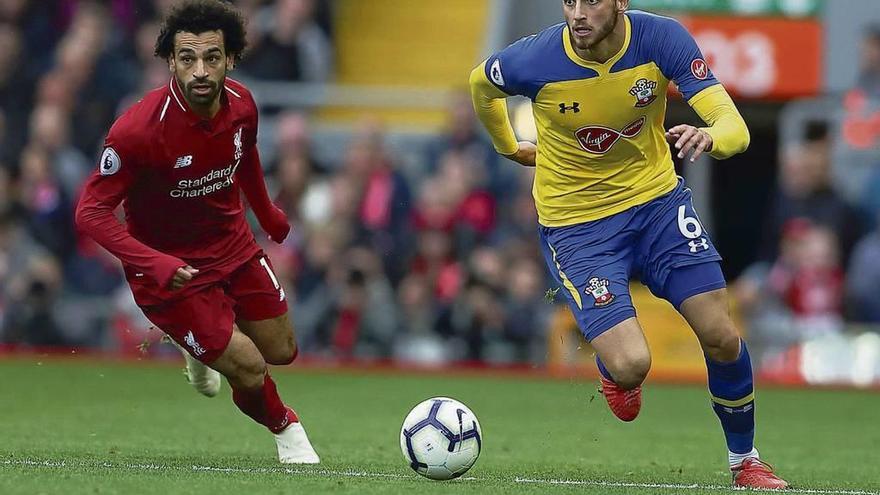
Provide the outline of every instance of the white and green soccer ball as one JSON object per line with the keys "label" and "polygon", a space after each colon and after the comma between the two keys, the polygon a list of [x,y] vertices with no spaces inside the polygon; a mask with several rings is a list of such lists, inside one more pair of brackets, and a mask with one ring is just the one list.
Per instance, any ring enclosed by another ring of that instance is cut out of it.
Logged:
{"label": "white and green soccer ball", "polygon": [[454,399],[443,397],[429,399],[415,406],[405,418],[400,435],[400,443],[403,454],[410,467],[419,474],[433,480],[447,480],[459,477],[469,470],[475,463],[481,451],[482,441],[481,429],[477,418],[469,408]]}

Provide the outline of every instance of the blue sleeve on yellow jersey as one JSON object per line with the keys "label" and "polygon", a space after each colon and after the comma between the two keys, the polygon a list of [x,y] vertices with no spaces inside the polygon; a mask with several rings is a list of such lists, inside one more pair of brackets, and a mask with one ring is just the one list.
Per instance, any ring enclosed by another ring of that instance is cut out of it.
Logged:
{"label": "blue sleeve on yellow jersey", "polygon": [[585,79],[598,76],[596,71],[577,65],[567,57],[561,43],[565,23],[560,23],[531,36],[524,37],[488,59],[485,65],[486,77],[498,88],[509,95],[524,96],[534,100],[541,89],[548,83],[561,81]]}
{"label": "blue sleeve on yellow jersey", "polygon": [[674,19],[639,11],[627,12],[633,24],[633,41],[647,44],[641,51],[657,64],[664,76],[675,82],[686,101],[707,87],[719,84],[714,75],[708,67],[700,50],[692,36],[681,23]]}
{"label": "blue sleeve on yellow jersey", "polygon": [[[677,20],[641,11],[627,11],[632,30],[630,44],[625,54],[615,63],[609,72],[616,73],[653,62],[658,66],[666,78],[675,81],[686,100],[704,89],[719,83],[708,67],[694,39]],[[506,94],[524,96],[534,100],[542,88],[550,83],[565,81],[589,79],[600,75],[594,70],[577,64],[566,55],[562,42],[565,23],[560,23],[533,35],[523,38],[488,58],[485,65],[486,78]]]}

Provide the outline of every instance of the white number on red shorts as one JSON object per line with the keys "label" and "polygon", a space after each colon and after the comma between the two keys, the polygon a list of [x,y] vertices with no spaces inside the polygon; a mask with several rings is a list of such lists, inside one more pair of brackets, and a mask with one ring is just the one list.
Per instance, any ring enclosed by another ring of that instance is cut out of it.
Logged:
{"label": "white number on red shorts", "polygon": [[265,257],[260,257],[260,263],[264,268],[268,274],[276,290],[278,290],[280,295],[280,301],[283,301],[285,297],[284,291],[277,279],[274,273],[268,263]]}
{"label": "white number on red shorts", "polygon": [[686,205],[681,205],[678,210],[678,214],[677,218],[678,222],[678,226],[683,236],[689,239],[696,239],[702,236],[703,232],[703,228],[698,219],[694,217],[690,217],[686,216]]}

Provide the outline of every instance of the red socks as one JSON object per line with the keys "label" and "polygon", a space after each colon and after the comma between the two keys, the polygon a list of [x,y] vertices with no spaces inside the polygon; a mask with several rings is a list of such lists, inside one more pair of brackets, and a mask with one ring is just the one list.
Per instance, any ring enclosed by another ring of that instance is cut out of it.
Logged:
{"label": "red socks", "polygon": [[274,433],[278,433],[285,429],[290,423],[299,422],[295,412],[284,404],[278,394],[276,386],[268,372],[261,388],[251,390],[233,389],[233,401],[240,410],[257,422],[265,426]]}

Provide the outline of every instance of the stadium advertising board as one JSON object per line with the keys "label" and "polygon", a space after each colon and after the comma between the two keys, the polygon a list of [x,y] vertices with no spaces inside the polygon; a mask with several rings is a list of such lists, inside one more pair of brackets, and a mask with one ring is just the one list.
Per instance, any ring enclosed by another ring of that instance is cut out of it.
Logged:
{"label": "stadium advertising board", "polygon": [[732,92],[741,97],[765,99],[784,99],[817,95],[822,90],[822,28],[819,22],[809,19],[763,18],[689,16],[680,18],[694,36],[716,76]]}
{"label": "stadium advertising board", "polygon": [[777,15],[799,17],[819,15],[824,2],[820,0],[632,0],[631,4],[632,8],[653,11],[686,12],[711,13],[747,15]]}

